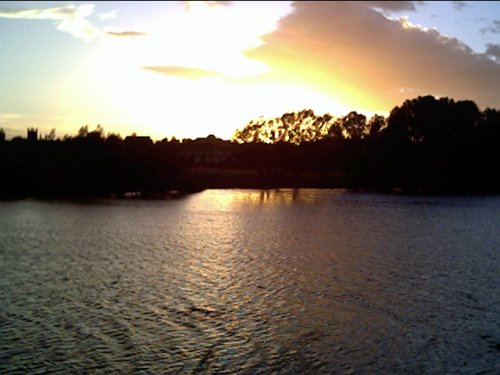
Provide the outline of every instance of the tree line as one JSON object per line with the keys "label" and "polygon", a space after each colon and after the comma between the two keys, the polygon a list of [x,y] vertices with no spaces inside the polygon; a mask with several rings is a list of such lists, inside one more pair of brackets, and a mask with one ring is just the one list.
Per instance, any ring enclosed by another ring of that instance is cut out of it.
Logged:
{"label": "tree line", "polygon": [[290,143],[298,145],[305,142],[313,142],[328,138],[360,139],[374,135],[386,126],[386,117],[379,115],[375,115],[368,120],[365,115],[353,111],[342,117],[336,118],[329,114],[317,115],[310,109],[304,109],[298,112],[285,113],[280,117],[269,119],[262,119],[252,120],[242,129],[237,129],[233,136],[233,140],[239,143],[248,143],[257,142],[274,144],[280,142]]}
{"label": "tree line", "polygon": [[329,114],[317,115],[310,109],[284,114],[278,118],[253,120],[241,129],[236,130],[232,141],[224,141],[211,136],[201,139],[179,141],[173,138],[154,142],[148,137],[129,136],[124,139],[118,134],[106,133],[99,124],[93,131],[87,126],[80,128],[77,135],[56,139],[54,130],[37,141],[18,138],[8,141],[0,137],[0,161],[2,180],[0,197],[9,198],[32,196],[55,197],[92,197],[125,196],[130,192],[137,192],[146,197],[162,196],[167,191],[190,192],[212,187],[270,188],[291,187],[354,188],[386,191],[396,189],[409,192],[476,193],[500,193],[500,184],[496,174],[500,160],[500,111],[489,108],[481,111],[473,101],[423,96],[408,100],[392,109],[388,117],[376,115],[369,118],[354,111],[337,118]]}
{"label": "tree line", "polygon": [[295,145],[296,151],[289,151],[289,155],[295,154],[293,163],[314,170],[318,168],[326,172],[336,171],[343,178],[324,183],[333,185],[337,183],[345,187],[365,188],[386,190],[393,188],[416,191],[467,192],[499,192],[500,186],[496,173],[500,160],[500,111],[490,108],[480,111],[477,105],[471,100],[456,101],[447,97],[439,98],[428,95],[406,100],[403,104],[392,109],[388,117],[376,115],[370,118],[353,111],[343,117],[335,118],[329,114],[317,115],[311,110],[289,113],[273,119],[258,119],[237,130],[233,136],[234,141],[243,144]]}

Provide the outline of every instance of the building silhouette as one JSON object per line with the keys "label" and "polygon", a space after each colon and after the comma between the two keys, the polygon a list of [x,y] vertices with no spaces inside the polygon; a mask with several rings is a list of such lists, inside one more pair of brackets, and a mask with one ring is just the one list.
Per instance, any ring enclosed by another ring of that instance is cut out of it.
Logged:
{"label": "building silhouette", "polygon": [[27,131],[27,137],[28,141],[36,141],[38,138],[38,129],[34,128],[28,128]]}

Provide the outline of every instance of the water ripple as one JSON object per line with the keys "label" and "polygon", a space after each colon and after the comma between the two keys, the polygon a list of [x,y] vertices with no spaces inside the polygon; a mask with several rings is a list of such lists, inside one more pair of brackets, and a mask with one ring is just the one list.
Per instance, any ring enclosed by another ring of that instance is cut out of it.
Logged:
{"label": "water ripple", "polygon": [[21,201],[0,203],[0,373],[17,374],[117,373],[150,374],[260,374],[485,373],[499,373],[498,354],[500,346],[498,283],[500,232],[498,198],[401,197],[320,190],[281,191],[213,190],[170,202],[114,201],[85,203]]}

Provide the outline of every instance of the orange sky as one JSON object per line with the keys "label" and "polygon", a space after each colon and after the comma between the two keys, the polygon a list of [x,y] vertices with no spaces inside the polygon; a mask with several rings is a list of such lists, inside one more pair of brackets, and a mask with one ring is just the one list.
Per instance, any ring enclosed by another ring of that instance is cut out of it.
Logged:
{"label": "orange sky", "polygon": [[500,30],[496,30],[498,20],[491,18],[500,4],[456,2],[427,3],[417,2],[212,2],[186,3],[175,2],[155,3],[127,2],[86,3],[48,2],[3,2],[0,8],[0,51],[4,62],[0,72],[5,87],[0,97],[0,123],[9,137],[25,134],[26,126],[37,126],[43,135],[56,127],[56,135],[73,134],[86,123],[91,129],[100,123],[106,130],[126,135],[133,132],[150,135],[155,139],[174,136],[195,138],[213,134],[226,139],[250,120],[262,116],[279,116],[287,111],[311,108],[319,114],[328,112],[338,117],[354,109],[369,116],[375,113],[386,114],[406,99],[428,94],[474,100],[481,108],[500,106]]}

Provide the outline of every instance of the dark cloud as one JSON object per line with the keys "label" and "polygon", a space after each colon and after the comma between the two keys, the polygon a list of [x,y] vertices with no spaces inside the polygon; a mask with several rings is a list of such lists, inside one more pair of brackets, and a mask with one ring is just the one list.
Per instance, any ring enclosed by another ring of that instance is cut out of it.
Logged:
{"label": "dark cloud", "polygon": [[480,29],[480,32],[483,33],[491,33],[496,34],[500,33],[500,20],[494,20],[490,26]]}
{"label": "dark cloud", "polygon": [[468,7],[468,3],[467,5],[465,1],[452,1],[453,6],[456,10],[460,11],[464,9],[466,7]]}
{"label": "dark cloud", "polygon": [[116,37],[131,37],[144,36],[148,34],[144,32],[132,31],[106,31],[105,34]]}
{"label": "dark cloud", "polygon": [[487,20],[486,17],[480,17],[478,18],[465,18],[466,21],[479,22],[481,22]]}
{"label": "dark cloud", "polygon": [[485,53],[494,57],[498,61],[500,61],[500,44],[487,44],[487,48]]}
{"label": "dark cloud", "polygon": [[265,44],[247,52],[248,56],[266,63],[272,70],[271,75],[284,77],[296,84],[309,85],[348,98],[344,104],[356,109],[356,95],[370,98],[374,108],[390,108],[408,98],[408,92],[417,95],[431,94],[459,99],[473,99],[481,106],[497,106],[500,101],[500,65],[484,55],[475,54],[467,45],[454,38],[449,38],[432,29],[425,29],[412,25],[404,19],[390,20],[368,6],[362,6],[356,2],[296,2],[292,13],[280,21],[277,30],[263,37]]}
{"label": "dark cloud", "polygon": [[187,67],[179,66],[143,66],[144,69],[167,75],[175,76],[181,78],[193,79],[204,78],[217,77],[222,75],[217,72],[209,70],[198,68]]}

